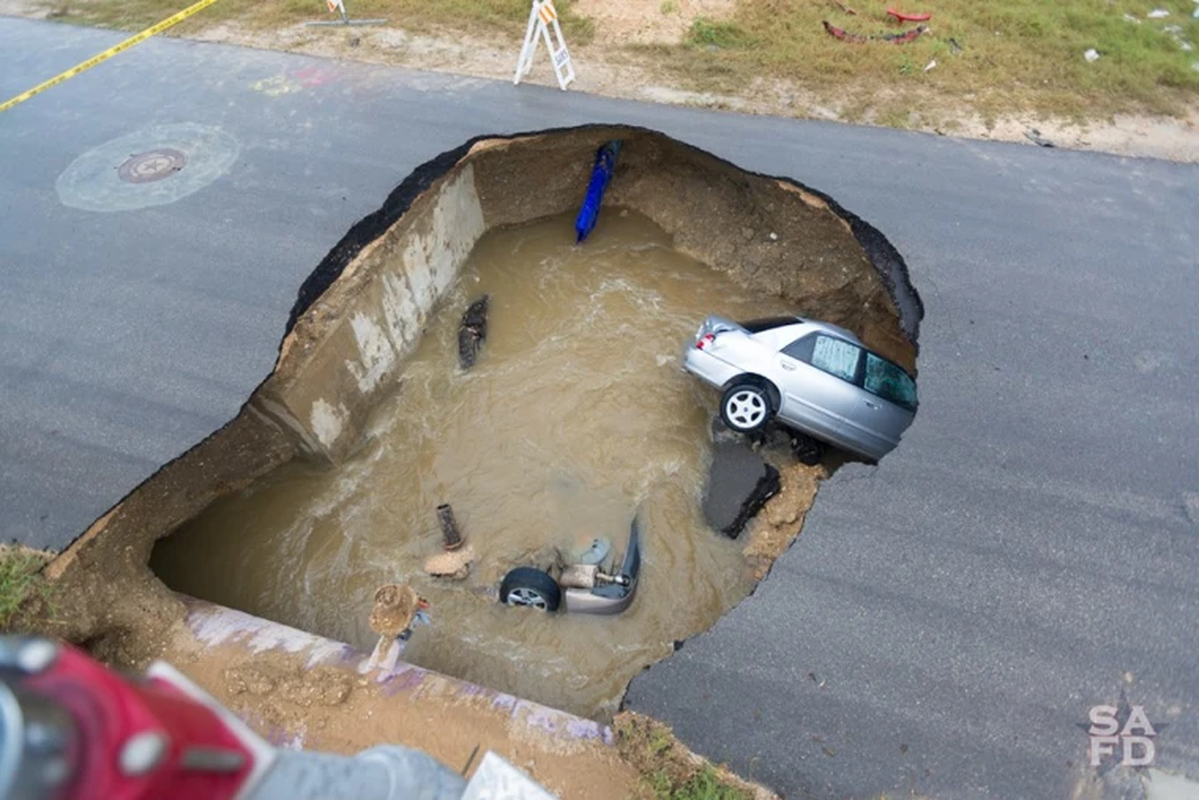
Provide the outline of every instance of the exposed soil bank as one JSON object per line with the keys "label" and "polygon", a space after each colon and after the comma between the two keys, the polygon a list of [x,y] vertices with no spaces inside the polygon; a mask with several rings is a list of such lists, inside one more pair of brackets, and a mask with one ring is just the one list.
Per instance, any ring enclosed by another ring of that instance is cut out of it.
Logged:
{"label": "exposed soil bank", "polygon": [[[136,667],[161,654],[186,608],[146,567],[153,544],[223,495],[239,490],[295,457],[335,464],[360,448],[369,414],[400,385],[405,362],[431,313],[484,230],[572,210],[581,199],[596,147],[612,138],[625,141],[620,164],[605,204],[639,210],[670,235],[677,249],[724,272],[747,290],[782,299],[798,311],[853,329],[870,346],[913,370],[921,307],[900,257],[880,233],[817,192],[788,180],[749,174],[706,153],[643,129],[592,126],[557,132],[475,140],[422,166],[390,196],[382,209],[357,224],[305,282],[274,370],[230,423],[151,477],[99,520],[46,569],[57,585],[58,611],[51,633],[91,646],[101,657]],[[783,473],[783,493],[766,508],[771,533],[751,542],[760,574],[795,535],[814,490],[814,478]]]}
{"label": "exposed soil bank", "polygon": [[189,603],[186,618],[173,626],[161,656],[181,669],[275,745],[351,754],[382,742],[397,742],[420,748],[457,771],[474,769],[488,749],[499,753],[560,796],[588,798],[631,797],[638,792],[638,773],[619,758],[611,729],[497,692],[487,691],[402,663],[392,672],[367,671],[365,654],[298,631],[200,602]]}

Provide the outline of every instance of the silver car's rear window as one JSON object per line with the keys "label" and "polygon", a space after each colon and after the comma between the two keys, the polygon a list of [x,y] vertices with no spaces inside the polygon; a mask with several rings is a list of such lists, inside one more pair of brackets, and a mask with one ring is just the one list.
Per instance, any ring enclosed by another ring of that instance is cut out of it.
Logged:
{"label": "silver car's rear window", "polygon": [[796,316],[780,316],[778,317],[762,318],[737,323],[742,327],[751,333],[759,333],[776,328],[793,325],[803,321]]}

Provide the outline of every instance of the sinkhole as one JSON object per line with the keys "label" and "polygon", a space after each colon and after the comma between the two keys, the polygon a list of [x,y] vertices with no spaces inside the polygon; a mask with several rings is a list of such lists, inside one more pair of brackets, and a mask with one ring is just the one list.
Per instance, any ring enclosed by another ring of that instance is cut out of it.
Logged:
{"label": "sinkhole", "polygon": [[[868,346],[914,372],[920,305],[901,258],[882,235],[825,196],[792,181],[753,174],[657,132],[618,125],[476,139],[425,164],[396,189],[379,211],[356,224],[302,285],[275,368],[233,421],[147,481],[71,547],[96,564],[105,549],[125,554],[111,572],[135,575],[147,563],[169,588],[370,650],[375,638],[367,623],[375,588],[407,582],[431,603],[432,624],[417,628],[402,655],[409,662],[586,716],[604,719],[616,710],[629,679],[743,600],[797,533],[817,485],[839,459],[806,468],[775,446],[763,450],[782,472],[782,490],[735,541],[710,529],[701,511],[719,395],[680,370],[680,352],[708,313],[739,319],[791,313],[826,320],[855,332]],[[495,590],[506,572],[551,548],[577,552],[598,538],[624,549],[631,517],[641,514],[644,569],[633,605],[615,617],[546,613],[499,605]],[[598,147],[616,139],[623,145],[595,232],[577,246],[573,223]],[[421,565],[442,546],[435,507],[449,502],[474,555],[471,573],[460,581],[429,577]],[[459,367],[458,327],[469,303],[489,296],[488,336],[472,369]],[[134,599],[96,585],[113,596],[107,623]],[[149,579],[149,594],[168,593],[160,581]]]}

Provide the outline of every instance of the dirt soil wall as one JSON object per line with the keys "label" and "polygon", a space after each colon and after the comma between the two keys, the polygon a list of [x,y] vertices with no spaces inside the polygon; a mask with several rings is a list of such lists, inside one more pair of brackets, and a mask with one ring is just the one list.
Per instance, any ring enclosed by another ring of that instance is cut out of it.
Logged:
{"label": "dirt soil wall", "polygon": [[185,617],[165,643],[162,655],[273,744],[350,755],[382,742],[396,742],[418,747],[451,768],[471,775],[489,749],[498,753],[561,797],[581,798],[634,797],[638,791],[638,774],[619,759],[610,727],[402,663],[393,671],[369,670],[367,654],[294,629],[200,601],[187,600]]}
{"label": "dirt soil wall", "polygon": [[652,131],[623,127],[590,126],[504,138],[480,137],[423,165],[395,190],[380,210],[358,222],[324,259],[300,289],[275,368],[231,422],[145,481],[99,520],[46,569],[57,586],[45,632],[88,645],[103,658],[138,668],[164,651],[170,628],[184,618],[183,605],[146,567],[152,546],[221,495],[241,488],[295,456],[337,462],[358,448],[368,414],[387,394],[400,390],[405,357],[418,339],[425,320],[485,229],[575,209],[582,200],[597,147],[613,138],[624,142],[605,206],[623,205],[644,213],[671,234],[680,250],[730,274],[750,289],[789,299],[799,311],[854,329],[867,344],[914,370],[921,306],[901,258],[880,233],[817,192],[788,180],[750,174],[713,156]]}

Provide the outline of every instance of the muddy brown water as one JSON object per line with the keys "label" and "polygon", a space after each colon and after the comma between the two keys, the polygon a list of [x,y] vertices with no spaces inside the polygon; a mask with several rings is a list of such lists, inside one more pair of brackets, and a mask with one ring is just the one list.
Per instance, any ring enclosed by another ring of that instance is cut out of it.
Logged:
{"label": "muddy brown water", "polygon": [[[431,604],[432,625],[418,627],[403,654],[412,663],[583,715],[604,718],[614,712],[628,682],[641,668],[670,654],[673,644],[705,629],[749,592],[754,582],[737,542],[715,534],[703,521],[699,504],[711,451],[709,428],[718,397],[680,369],[680,350],[708,312],[740,319],[788,312],[781,299],[756,296],[709,267],[673,250],[668,236],[640,214],[606,208],[600,225],[583,247],[574,247],[573,217],[559,216],[485,234],[407,364],[395,398],[382,403],[372,420],[370,440],[354,458],[332,469],[294,461],[242,491],[218,501],[155,547],[151,566],[173,589],[369,649],[377,639],[367,626],[375,589],[384,583],[411,583]],[[623,615],[611,617],[553,614],[500,606],[494,594],[504,573],[547,545],[574,552],[603,536],[622,554],[633,513],[643,504],[644,565],[636,601]],[[476,557],[473,573],[463,582],[436,581],[422,573],[423,560],[441,549],[436,505],[448,502]],[[457,324],[467,303],[485,292],[491,294],[488,338],[475,368],[464,374],[457,366]]]}

